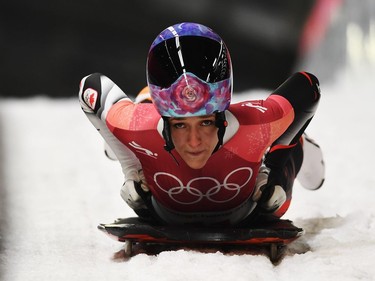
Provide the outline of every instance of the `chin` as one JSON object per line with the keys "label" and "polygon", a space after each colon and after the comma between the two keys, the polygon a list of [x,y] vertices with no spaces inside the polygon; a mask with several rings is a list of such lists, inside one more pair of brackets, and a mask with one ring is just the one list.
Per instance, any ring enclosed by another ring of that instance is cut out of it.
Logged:
{"label": "chin", "polygon": [[194,162],[187,162],[185,161],[188,166],[193,169],[200,169],[204,167],[206,165],[207,161],[202,161],[198,163]]}
{"label": "chin", "polygon": [[196,169],[200,169],[204,167],[204,165],[189,165],[190,168],[198,170]]}

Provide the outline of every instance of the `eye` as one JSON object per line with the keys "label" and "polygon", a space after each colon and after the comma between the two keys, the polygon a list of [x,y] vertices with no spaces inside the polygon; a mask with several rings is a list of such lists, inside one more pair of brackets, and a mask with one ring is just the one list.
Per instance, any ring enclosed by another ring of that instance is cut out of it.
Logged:
{"label": "eye", "polygon": [[177,129],[185,128],[186,127],[184,123],[175,123],[171,125],[173,126],[173,127]]}
{"label": "eye", "polygon": [[207,119],[209,120],[203,120],[201,123],[202,126],[210,126],[214,124],[214,121],[212,120]]}

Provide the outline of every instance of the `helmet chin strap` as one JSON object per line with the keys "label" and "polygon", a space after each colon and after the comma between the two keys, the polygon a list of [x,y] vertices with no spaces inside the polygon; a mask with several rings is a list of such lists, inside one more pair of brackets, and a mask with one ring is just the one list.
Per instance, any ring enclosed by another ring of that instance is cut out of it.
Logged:
{"label": "helmet chin strap", "polygon": [[172,140],[170,126],[169,121],[169,117],[162,116],[163,122],[163,129],[162,134],[165,141],[164,149],[168,152],[170,153],[175,147]]}
{"label": "helmet chin strap", "polygon": [[[215,125],[218,129],[218,133],[217,134],[218,138],[218,142],[212,154],[216,152],[220,147],[223,143],[223,139],[226,129],[228,125],[225,114],[225,112],[215,112]],[[178,166],[179,164],[177,160],[171,152],[175,147],[172,140],[170,126],[169,121],[169,117],[162,116],[163,122],[163,129],[162,134],[165,141],[164,149],[171,155],[177,164]]]}
{"label": "helmet chin strap", "polygon": [[179,167],[179,163],[175,157],[171,152],[175,147],[172,140],[170,126],[169,121],[169,117],[162,116],[163,122],[163,129],[162,134],[165,141],[164,149],[169,153]]}
{"label": "helmet chin strap", "polygon": [[218,138],[218,142],[212,154],[216,152],[220,147],[223,143],[223,139],[225,134],[226,128],[228,125],[225,114],[225,111],[221,112],[216,112],[215,115],[215,125],[218,129],[218,134],[217,132]]}

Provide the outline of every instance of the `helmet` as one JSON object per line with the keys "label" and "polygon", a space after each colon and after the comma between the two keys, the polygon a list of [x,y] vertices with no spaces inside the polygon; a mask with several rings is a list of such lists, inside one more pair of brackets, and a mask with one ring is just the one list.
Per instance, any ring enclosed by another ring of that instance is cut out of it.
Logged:
{"label": "helmet", "polygon": [[229,107],[232,94],[232,66],[229,52],[223,40],[211,29],[203,25],[195,23],[180,23],[167,28],[159,34],[153,42],[150,48],[147,61],[147,81],[153,103],[160,115],[164,117],[184,117],[208,115],[214,113],[223,112]]}

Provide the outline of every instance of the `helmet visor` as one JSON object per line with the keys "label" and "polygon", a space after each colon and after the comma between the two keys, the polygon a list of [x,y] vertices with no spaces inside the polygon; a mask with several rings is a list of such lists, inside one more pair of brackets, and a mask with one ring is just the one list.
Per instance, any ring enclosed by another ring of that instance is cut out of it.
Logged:
{"label": "helmet visor", "polygon": [[216,83],[231,77],[231,65],[229,53],[224,43],[201,36],[176,36],[160,43],[150,50],[147,63],[147,78],[149,83],[162,88],[168,88],[184,73],[191,72],[206,83]]}
{"label": "helmet visor", "polygon": [[155,106],[161,116],[172,117],[179,117],[200,116],[212,114],[216,112],[222,112],[228,108],[231,100],[231,79],[226,79],[219,82],[211,83],[207,83],[191,73],[185,73],[178,78],[177,81],[167,88],[162,88],[153,84],[149,84],[151,94],[154,106]]}

